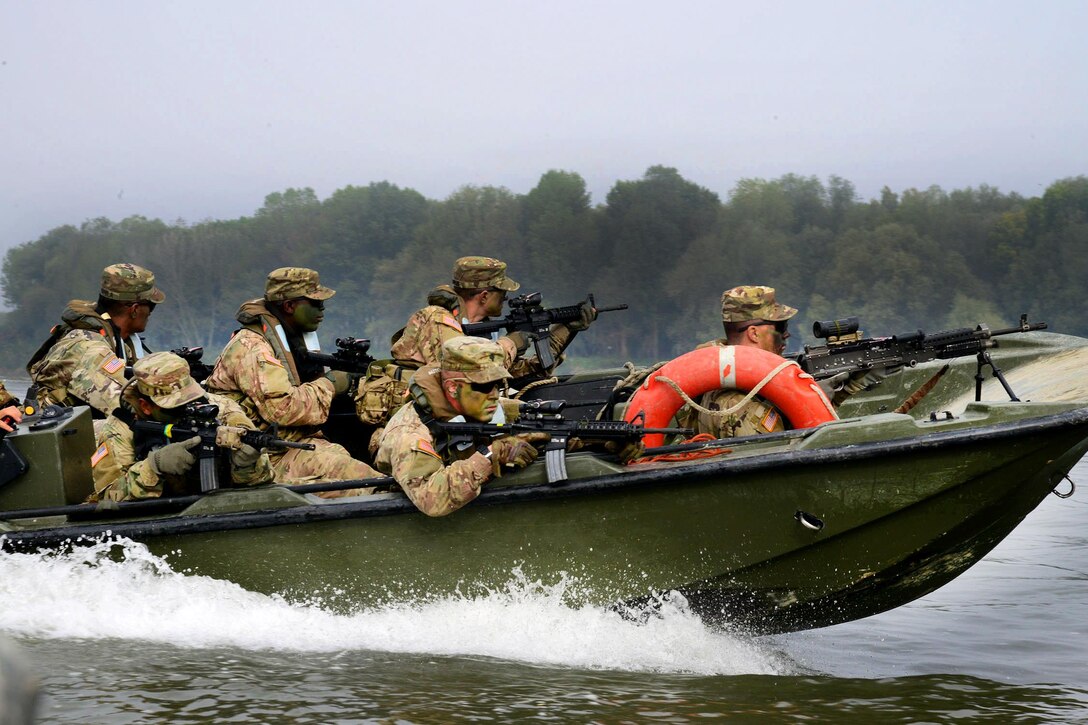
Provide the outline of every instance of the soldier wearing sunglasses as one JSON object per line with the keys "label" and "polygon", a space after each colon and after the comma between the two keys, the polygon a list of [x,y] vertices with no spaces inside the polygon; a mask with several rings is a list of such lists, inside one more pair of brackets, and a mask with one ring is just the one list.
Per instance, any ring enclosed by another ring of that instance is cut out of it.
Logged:
{"label": "soldier wearing sunglasses", "polygon": [[[788,329],[789,320],[797,314],[797,309],[777,302],[774,288],[763,286],[740,286],[725,291],[722,296],[722,315],[725,337],[705,343],[699,347],[715,345],[732,345],[756,347],[780,355],[784,352],[790,333]],[[701,433],[709,433],[717,438],[751,435],[785,430],[785,418],[773,404],[757,396],[740,409],[725,416],[704,414],[685,406],[676,416],[681,425],[695,428]],[[719,390],[705,393],[699,402],[703,407],[713,411],[724,411],[736,406],[744,399],[746,393],[733,390]]]}
{"label": "soldier wearing sunglasses", "polygon": [[538,452],[532,443],[547,441],[547,433],[531,433],[508,436],[491,441],[488,447],[469,446],[463,449],[442,445],[428,425],[434,421],[469,420],[479,422],[501,422],[506,419],[500,392],[509,376],[504,349],[499,344],[480,338],[459,336],[446,340],[441,347],[439,364],[425,365],[416,371],[409,384],[411,403],[403,406],[392,417],[378,439],[377,467],[393,476],[418,509],[429,516],[441,516],[451,513],[476,498],[485,483],[506,468],[522,468],[537,458]]}

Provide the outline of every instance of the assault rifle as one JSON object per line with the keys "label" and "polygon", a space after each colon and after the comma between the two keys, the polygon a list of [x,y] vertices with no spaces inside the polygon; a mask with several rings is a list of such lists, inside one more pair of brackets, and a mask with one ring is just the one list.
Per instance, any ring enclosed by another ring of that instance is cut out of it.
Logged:
{"label": "assault rifle", "polygon": [[1028,323],[1027,314],[1022,314],[1018,326],[993,330],[982,324],[973,329],[961,328],[929,333],[918,330],[888,337],[862,338],[858,330],[859,322],[857,317],[814,322],[813,335],[827,341],[826,345],[808,346],[796,358],[801,368],[818,380],[829,378],[839,373],[861,371],[885,367],[913,367],[919,364],[937,359],[949,359],[973,355],[978,356],[978,373],[976,377],[976,400],[980,399],[983,379],[981,372],[984,365],[990,366],[1012,400],[1017,400],[1002,373],[994,364],[988,350],[998,346],[997,336],[1047,329],[1047,322]]}
{"label": "assault rifle", "polygon": [[[549,343],[551,335],[550,325],[558,323],[567,323],[581,319],[581,305],[576,305],[546,309],[541,306],[542,294],[537,292],[514,297],[507,300],[511,312],[505,317],[495,318],[473,323],[466,323],[462,325],[463,334],[471,336],[488,337],[494,332],[502,330],[509,332],[517,331],[523,333],[533,343],[538,360],[545,370],[550,371],[556,364]],[[589,294],[586,301],[600,313],[627,309],[628,305],[624,304],[608,307],[596,307],[593,296]]]}
{"label": "assault rifle", "polygon": [[[134,420],[131,426],[136,436],[138,451],[144,451],[162,444],[190,439],[195,436],[200,437],[200,444],[197,449],[198,453],[201,492],[205,493],[219,488],[218,454],[219,448],[216,443],[219,424],[218,420],[219,406],[209,403],[192,402],[184,406],[184,412],[178,423],[163,423],[151,420]],[[278,438],[275,433],[255,430],[246,430],[240,436],[242,442],[255,448],[295,448],[314,451],[314,444],[293,442]]]}
{"label": "assault rifle", "polygon": [[566,420],[560,414],[566,401],[531,401],[523,404],[517,420],[499,424],[485,423],[431,421],[428,425],[436,434],[436,448],[440,451],[450,448],[465,450],[481,441],[520,433],[545,432],[551,436],[544,449],[546,470],[549,484],[568,480],[565,457],[568,442],[573,436],[583,440],[625,443],[636,443],[645,435],[654,433],[691,435],[694,431],[684,428],[646,428],[641,424],[622,421],[604,421]]}
{"label": "assault rifle", "polygon": [[170,352],[182,358],[188,363],[191,377],[198,383],[203,383],[211,374],[214,368],[213,366],[202,362],[202,356],[205,349],[201,346],[185,346],[170,350]]}
{"label": "assault rifle", "polygon": [[304,360],[320,364],[330,369],[365,375],[374,358],[368,352],[371,344],[370,340],[364,338],[346,337],[335,339],[337,350],[330,354],[306,350],[296,353]]}

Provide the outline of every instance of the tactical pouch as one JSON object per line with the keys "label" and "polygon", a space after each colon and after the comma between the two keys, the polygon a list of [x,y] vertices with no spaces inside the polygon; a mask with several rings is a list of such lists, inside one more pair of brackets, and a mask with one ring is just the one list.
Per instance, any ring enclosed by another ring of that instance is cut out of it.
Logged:
{"label": "tactical pouch", "polygon": [[390,359],[374,362],[369,368],[366,377],[359,383],[355,397],[356,412],[359,419],[365,424],[379,426],[384,425],[391,417],[396,410],[409,401],[408,381],[413,371],[395,364]]}

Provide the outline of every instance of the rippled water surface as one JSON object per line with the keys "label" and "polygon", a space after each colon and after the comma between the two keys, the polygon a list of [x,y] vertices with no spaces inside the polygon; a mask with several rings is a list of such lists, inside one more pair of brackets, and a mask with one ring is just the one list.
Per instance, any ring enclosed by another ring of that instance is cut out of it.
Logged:
{"label": "rippled water surface", "polygon": [[343,615],[246,591],[226,582],[180,574],[136,544],[103,546],[61,555],[0,554],[0,631],[19,643],[43,681],[46,697],[41,713],[46,722],[429,722],[533,720],[563,722],[701,722],[709,719],[842,722],[1088,722],[1088,464],[1082,463],[1071,474],[1083,487],[1069,501],[1050,496],[1011,537],[963,577],[920,601],[873,618],[810,632],[760,638],[709,629],[677,603],[639,624],[600,608],[565,606],[563,583],[542,587],[512,571],[508,587],[480,598],[453,598],[420,606],[403,605]]}

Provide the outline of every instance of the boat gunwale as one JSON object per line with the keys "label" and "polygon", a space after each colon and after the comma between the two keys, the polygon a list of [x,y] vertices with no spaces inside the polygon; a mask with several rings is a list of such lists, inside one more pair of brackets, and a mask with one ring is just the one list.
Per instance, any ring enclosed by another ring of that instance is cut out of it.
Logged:
{"label": "boat gunwale", "polygon": [[[643,471],[617,473],[555,484],[543,483],[485,488],[471,506],[492,506],[528,501],[570,498],[673,482],[701,482],[714,477],[761,472],[807,465],[822,465],[849,462],[908,451],[968,445],[982,439],[1001,440],[1048,431],[1088,425],[1088,406],[1056,413],[981,426],[922,433],[892,440],[842,444],[833,447],[770,451],[765,454],[732,458],[725,457],[649,466]],[[373,498],[368,496],[326,500],[290,507],[249,511],[169,516],[131,521],[114,519],[100,523],[0,532],[0,551],[110,538],[125,537],[140,540],[153,537],[203,533],[393,515],[418,512],[407,496]],[[362,486],[391,482],[391,477],[359,480]]]}

